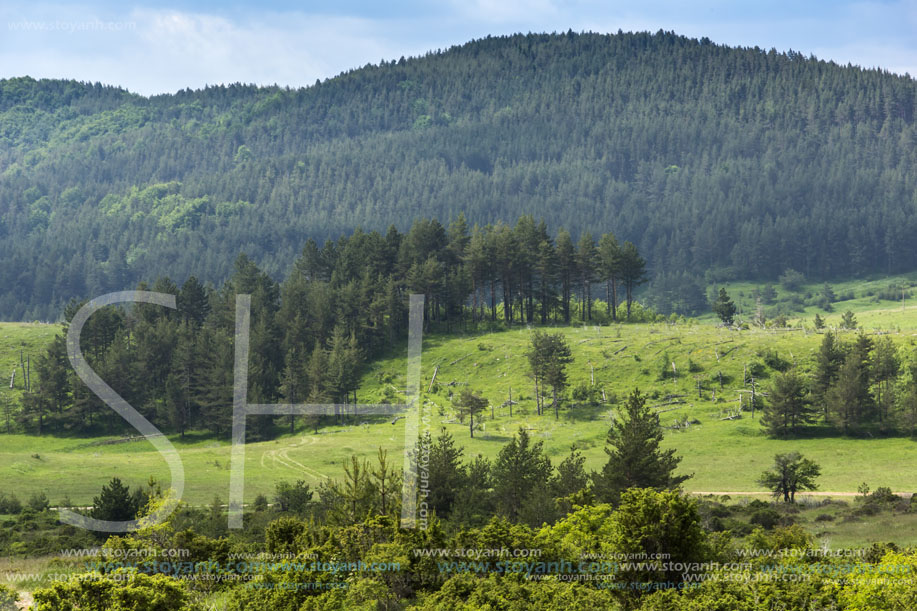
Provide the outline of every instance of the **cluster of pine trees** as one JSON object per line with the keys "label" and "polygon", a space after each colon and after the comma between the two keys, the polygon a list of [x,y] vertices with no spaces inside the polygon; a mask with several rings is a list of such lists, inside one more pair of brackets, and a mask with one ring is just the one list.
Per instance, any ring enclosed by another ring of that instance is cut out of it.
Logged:
{"label": "cluster of pine trees", "polygon": [[905,358],[889,336],[880,336],[874,339],[861,332],[850,342],[839,341],[833,332],[825,332],[810,375],[792,369],[778,374],[770,389],[762,424],[772,436],[785,437],[801,434],[812,425],[829,425],[844,434],[862,434],[873,430],[884,433],[897,430],[914,434],[917,428],[917,353]]}
{"label": "cluster of pine trees", "polygon": [[[446,227],[436,220],[418,219],[404,235],[392,226],[386,233],[356,231],[320,247],[309,239],[287,278],[279,284],[244,254],[237,258],[232,276],[217,290],[190,276],[180,287],[167,277],[137,288],[176,295],[177,310],[139,303],[127,310],[109,306],[95,313],[82,329],[81,342],[84,355],[101,378],[159,428],[180,433],[203,426],[219,435],[229,430],[232,405],[235,299],[238,294],[252,294],[249,399],[253,403],[355,403],[361,365],[406,335],[408,293],[424,293],[426,324],[447,331],[474,325],[587,321],[602,322],[632,316],[633,289],[645,279],[645,262],[631,242],[619,245],[611,232],[596,239],[587,231],[575,242],[564,228],[552,237],[545,223],[523,215],[513,227],[502,224],[470,228],[461,214]],[[38,381],[23,397],[18,422],[23,429],[36,432],[121,430],[125,423],[81,383],[68,362],[64,334],[57,336],[35,365]],[[274,417],[255,417],[252,432],[255,437],[271,434]],[[82,303],[74,301],[68,305],[63,317],[69,322]],[[311,426],[319,427],[324,417],[310,416]]]}
{"label": "cluster of pine trees", "polygon": [[446,219],[464,209],[471,223],[511,222],[526,212],[577,234],[594,227],[611,227],[653,261],[654,293],[660,306],[686,312],[704,307],[696,282],[710,269],[717,281],[733,277],[773,280],[791,266],[813,279],[907,270],[916,267],[913,168],[917,162],[914,79],[758,48],[732,48],[668,33],[569,34],[488,37],[418,58],[381,61],[300,90],[233,85],[145,98],[117,89],[76,82],[14,79],[0,81],[0,277],[0,318],[53,320],[71,297],[86,298],[166,275],[221,285],[232,273],[234,254],[244,251],[274,277],[286,276],[306,237],[321,243],[358,227],[382,232],[392,222],[404,233],[421,214]]}

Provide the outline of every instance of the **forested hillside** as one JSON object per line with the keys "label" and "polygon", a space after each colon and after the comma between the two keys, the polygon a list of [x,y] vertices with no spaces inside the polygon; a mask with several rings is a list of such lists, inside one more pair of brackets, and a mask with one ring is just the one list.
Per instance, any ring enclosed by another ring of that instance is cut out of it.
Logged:
{"label": "forested hillside", "polygon": [[646,258],[657,289],[675,294],[702,274],[772,280],[790,266],[813,278],[908,270],[917,267],[914,172],[917,141],[914,80],[880,71],[844,67],[789,52],[731,48],[669,34],[565,34],[488,38],[416,58],[381,62],[299,90],[236,85],[144,98],[119,89],[73,82],[14,79],[0,82],[0,317],[57,319],[69,297],[90,297],[165,275],[181,283],[191,274],[217,285],[230,276],[237,254],[243,251],[276,279],[285,275],[310,236],[319,243],[359,228],[384,231],[392,222],[403,232],[421,215],[447,223],[463,210],[470,224],[486,224],[530,214],[554,228],[565,227],[576,241],[585,229],[633,242]]}
{"label": "forested hillside", "polygon": [[[160,277],[150,288],[143,282],[138,288],[176,295],[177,312],[142,303],[128,311],[107,307],[92,316],[81,333],[81,346],[90,364],[153,423],[184,435],[186,430],[203,427],[218,435],[228,431],[231,417],[236,294],[253,295],[251,393],[261,401],[356,403],[362,366],[401,338],[408,325],[407,292],[424,295],[424,323],[428,330],[463,331],[521,324],[596,323],[654,320],[658,315],[633,303],[633,289],[644,280],[645,262],[631,242],[619,245],[611,232],[595,239],[588,231],[575,247],[568,232],[560,229],[555,245],[545,224],[523,215],[513,228],[501,223],[491,230],[469,229],[461,215],[446,228],[434,220],[416,220],[405,235],[392,228],[385,234],[358,231],[319,247],[309,239],[283,284],[275,282],[243,253],[235,261],[232,275],[219,290],[207,289],[192,275],[179,287],[169,277]],[[26,387],[15,419],[21,428],[41,434],[50,431],[111,432],[124,427],[98,398],[91,395],[68,361],[65,333],[59,334],[36,360],[36,384]],[[68,325],[82,304],[74,300],[64,308]],[[260,418],[259,436],[271,433],[273,418]],[[311,418],[316,430],[327,418]],[[598,292],[606,296],[604,304],[596,299]]]}

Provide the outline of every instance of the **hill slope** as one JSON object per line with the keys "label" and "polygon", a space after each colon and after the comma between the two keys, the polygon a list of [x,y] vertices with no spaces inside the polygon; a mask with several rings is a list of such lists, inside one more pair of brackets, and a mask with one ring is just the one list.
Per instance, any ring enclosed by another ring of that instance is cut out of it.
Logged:
{"label": "hill slope", "polygon": [[792,53],[731,48],[669,34],[569,34],[487,38],[421,57],[365,67],[301,90],[230,86],[145,98],[117,89],[68,81],[0,80],[0,280],[7,289],[0,298],[0,318],[56,318],[65,299],[126,288],[165,273],[180,281],[190,273],[218,283],[229,274],[235,255],[243,249],[272,273],[283,274],[308,237],[331,238],[356,226],[382,230],[391,222],[404,229],[415,216],[451,217],[463,210],[471,222],[485,223],[529,213],[572,230],[611,231],[637,244],[656,272],[699,274],[711,269],[750,278],[772,278],[789,266],[815,277],[909,270],[917,266],[917,252],[904,247],[917,237],[915,206],[915,81],[884,72],[841,66]]}

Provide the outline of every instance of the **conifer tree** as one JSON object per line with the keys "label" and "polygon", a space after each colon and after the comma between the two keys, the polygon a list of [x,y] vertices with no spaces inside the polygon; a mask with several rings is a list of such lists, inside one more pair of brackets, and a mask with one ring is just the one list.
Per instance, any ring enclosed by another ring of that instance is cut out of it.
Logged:
{"label": "conifer tree", "polygon": [[732,325],[736,311],[736,307],[734,303],[728,295],[725,288],[721,287],[717,298],[713,305],[713,310],[725,325]]}
{"label": "conifer tree", "polygon": [[799,374],[791,370],[787,372],[778,374],[770,390],[768,400],[764,407],[764,414],[761,419],[761,424],[770,436],[784,438],[798,434],[801,429],[814,421],[815,413],[811,406],[804,380]]}
{"label": "conifer tree", "polygon": [[444,429],[434,442],[428,431],[421,442],[429,447],[429,461],[427,468],[429,475],[429,491],[427,499],[430,508],[434,510],[438,516],[445,518],[450,514],[459,492],[465,485],[467,476],[465,468],[461,463],[463,448],[456,445],[453,436]]}
{"label": "conifer tree", "polygon": [[599,266],[602,278],[606,284],[606,313],[612,321],[617,321],[617,281],[620,274],[621,258],[621,250],[613,233],[606,233],[601,236],[598,244]]}
{"label": "conifer tree", "polygon": [[512,440],[502,447],[493,466],[492,474],[494,485],[494,492],[498,512],[513,521],[519,520],[528,502],[532,499],[540,496],[539,492],[546,490],[552,469],[550,461],[544,453],[542,441],[533,442],[525,428],[520,428]]}
{"label": "conifer tree", "polygon": [[601,501],[617,504],[623,491],[631,487],[664,489],[677,487],[691,476],[674,474],[681,459],[675,455],[675,449],[660,450],[663,433],[658,416],[652,409],[646,406],[646,399],[636,388],[628,398],[622,410],[621,417],[614,421],[607,434],[605,452],[609,459],[601,471],[592,475],[597,498]]}
{"label": "conifer tree", "polygon": [[575,276],[576,264],[576,252],[570,234],[565,229],[561,228],[558,232],[555,240],[556,242],[558,272],[561,284],[561,303],[564,322],[569,323],[571,319],[570,305],[572,294],[572,289]]}

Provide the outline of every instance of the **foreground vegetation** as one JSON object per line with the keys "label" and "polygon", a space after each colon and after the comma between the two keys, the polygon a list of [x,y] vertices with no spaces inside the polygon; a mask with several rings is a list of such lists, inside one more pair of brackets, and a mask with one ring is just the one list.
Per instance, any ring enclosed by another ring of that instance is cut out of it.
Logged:
{"label": "foreground vegetation", "polygon": [[[247,514],[244,530],[229,532],[220,504],[198,509],[171,501],[168,494],[154,493],[146,511],[169,505],[176,509],[165,525],[144,525],[135,533],[103,539],[55,527],[53,514],[30,511],[3,524],[5,533],[21,533],[20,549],[61,546],[41,559],[7,563],[5,579],[15,589],[4,595],[12,599],[16,591],[33,590],[36,610],[57,611],[76,605],[85,610],[160,609],[480,609],[492,604],[504,609],[696,609],[699,605],[725,610],[763,611],[781,605],[791,609],[827,608],[875,611],[898,608],[915,595],[911,578],[917,558],[907,542],[859,545],[853,538],[834,537],[848,524],[863,528],[913,524],[917,503],[891,494],[887,489],[866,490],[850,501],[803,499],[801,504],[775,504],[717,496],[689,499],[676,493],[631,488],[613,506],[590,499],[589,486],[579,492],[580,504],[566,505],[561,495],[554,516],[530,525],[530,511],[545,507],[535,488],[520,488],[514,480],[538,469],[539,444],[526,446],[524,429],[503,449],[493,465],[492,493],[473,478],[451,481],[447,469],[456,463],[446,438],[436,439],[430,465],[433,504],[457,484],[455,503],[421,529],[397,528],[398,502],[387,504],[377,475],[338,474],[340,497],[290,494],[303,483],[277,486],[273,508],[263,498]],[[561,494],[578,469],[567,461],[547,480],[553,495]],[[468,513],[465,495],[477,489],[476,506],[497,514]],[[521,450],[532,460],[517,462],[510,457]],[[470,460],[464,478],[477,469]]]}

